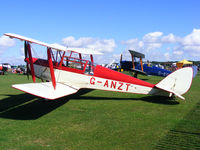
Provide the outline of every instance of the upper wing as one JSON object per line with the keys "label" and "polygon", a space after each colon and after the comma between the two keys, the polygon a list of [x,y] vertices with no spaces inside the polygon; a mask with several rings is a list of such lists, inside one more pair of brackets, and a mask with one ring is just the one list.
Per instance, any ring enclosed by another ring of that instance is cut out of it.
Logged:
{"label": "upper wing", "polygon": [[58,82],[55,91],[54,89],[51,82],[43,82],[41,83],[36,83],[20,84],[12,85],[12,87],[25,92],[36,96],[52,100],[62,97],[72,94],[76,93],[79,89],[71,87],[67,85],[59,83]]}
{"label": "upper wing", "polygon": [[50,44],[36,40],[26,37],[12,33],[5,33],[4,35],[11,37],[9,38],[14,38],[19,39],[24,41],[28,41],[28,42],[37,44],[43,46],[47,47],[60,51],[71,51],[83,54],[94,54],[99,55],[97,54],[102,54],[102,53],[91,49],[81,48],[68,48],[64,46],[57,44]]}

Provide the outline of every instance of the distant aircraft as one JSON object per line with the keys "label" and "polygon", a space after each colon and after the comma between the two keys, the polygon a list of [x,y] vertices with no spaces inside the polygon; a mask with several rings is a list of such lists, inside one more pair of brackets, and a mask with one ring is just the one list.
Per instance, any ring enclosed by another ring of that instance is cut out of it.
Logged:
{"label": "distant aircraft", "polygon": [[[10,33],[5,33],[4,35],[24,41],[25,59],[26,64],[27,62],[27,68],[31,75],[34,83],[18,84],[12,85],[12,87],[17,89],[43,98],[53,100],[65,96],[76,93],[79,89],[83,88],[103,90],[120,92],[140,94],[145,94],[162,96],[171,97],[177,96],[182,99],[185,99],[182,95],[188,91],[191,85],[192,81],[192,77],[193,71],[190,67],[181,69],[176,71],[172,73],[157,84],[152,84],[141,80],[107,68],[95,64],[93,59],[93,55],[97,55],[101,54],[100,52],[93,50],[81,48],[68,48],[61,45],[55,44],[49,44],[19,35]],[[47,48],[47,59],[34,58],[32,55],[32,43],[41,45]],[[48,82],[35,83],[36,81],[36,77]],[[89,55],[90,59],[86,60],[81,57],[84,55]],[[72,55],[77,54],[76,57]]]}
{"label": "distant aircraft", "polygon": [[[136,51],[130,50],[129,51],[131,55],[132,61],[124,61],[122,60],[122,56],[121,54],[120,65],[122,69],[130,70],[134,72],[135,72],[134,77],[137,77],[138,74],[148,75],[152,75],[161,76],[165,77],[171,73],[171,71],[157,67],[153,66],[153,67],[148,66],[147,64],[143,64],[142,59],[143,58],[145,58],[145,55]],[[138,58],[141,60],[138,62],[134,59]]]}

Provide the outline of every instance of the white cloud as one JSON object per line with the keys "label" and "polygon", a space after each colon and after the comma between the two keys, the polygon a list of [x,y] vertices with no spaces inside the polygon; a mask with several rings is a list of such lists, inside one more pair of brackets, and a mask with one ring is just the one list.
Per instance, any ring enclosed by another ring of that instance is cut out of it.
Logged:
{"label": "white cloud", "polygon": [[3,36],[0,37],[0,54],[2,54],[5,50],[6,48],[11,47],[15,45],[15,41],[14,40],[9,38],[9,37],[3,35]]}
{"label": "white cloud", "polygon": [[70,47],[81,47],[86,48],[93,49],[103,52],[113,52],[115,47],[116,47],[116,44],[114,39],[103,39],[103,40],[95,38],[89,37],[82,37],[76,40],[73,36],[71,36],[64,38],[62,41],[63,45]]}
{"label": "white cloud", "polygon": [[181,43],[184,45],[196,45],[200,46],[200,29],[193,29],[192,33],[184,37]]}
{"label": "white cloud", "polygon": [[144,47],[148,53],[150,50],[153,50],[161,47],[162,45],[161,41],[160,43],[161,36],[164,34],[161,32],[153,32],[149,33],[145,35],[144,35],[143,39],[144,45]]}
{"label": "white cloud", "polygon": [[183,55],[184,52],[182,51],[174,51],[173,54],[178,55]]}
{"label": "white cloud", "polygon": [[193,57],[198,58],[200,55],[200,29],[193,29],[193,31],[189,34],[183,37],[181,37],[177,36],[172,33],[165,35],[161,32],[154,32],[148,33],[143,36],[141,40],[140,40],[136,38],[127,40],[128,41],[123,41],[122,44],[126,45],[128,50],[129,49],[134,49],[139,52],[143,52],[143,53],[150,58],[146,58],[151,60],[155,59],[155,52],[160,53],[160,60],[165,59],[163,60],[178,59],[176,58],[181,59],[181,57],[188,57],[189,59],[193,59]]}
{"label": "white cloud", "polygon": [[170,53],[168,52],[163,54],[165,55],[164,56],[167,61],[170,61],[171,60],[170,55]]}
{"label": "white cloud", "polygon": [[95,63],[100,64],[110,64],[112,62],[119,62],[120,58],[120,54],[108,53],[110,54],[106,53],[108,54],[100,55],[96,56],[95,54],[94,58],[95,56]]}
{"label": "white cloud", "polygon": [[146,44],[146,47],[145,47],[148,53],[150,50],[153,50],[161,47],[162,45],[162,43],[150,43]]}
{"label": "white cloud", "polygon": [[15,42],[12,38],[11,40],[8,36],[4,36],[4,35],[0,37],[0,47],[11,47],[15,45]]}
{"label": "white cloud", "polygon": [[200,29],[193,29],[192,33],[184,37],[180,43],[182,48],[184,48],[182,49],[190,53],[190,52],[192,53],[196,53],[194,52],[199,53],[200,53]]}
{"label": "white cloud", "polygon": [[70,47],[82,47],[89,44],[96,42],[95,41],[93,38],[89,37],[82,37],[77,40],[72,36],[71,36],[64,38],[62,41],[63,44]]}
{"label": "white cloud", "polygon": [[120,42],[123,43],[121,44],[127,45],[127,49],[136,50],[137,51],[138,50],[142,50],[144,47],[144,42],[142,41],[137,40],[139,39],[131,39],[129,40]]}
{"label": "white cloud", "polygon": [[151,51],[149,50],[153,50],[161,47],[162,45],[161,38],[163,34],[162,32],[150,32],[152,33],[145,34],[142,39],[143,40],[136,39],[138,38],[128,40],[126,41],[122,41],[122,44],[127,45],[127,49],[132,49],[140,52],[144,52],[145,53]]}
{"label": "white cloud", "polygon": [[165,36],[162,37],[161,40],[162,43],[175,43],[179,41],[180,39],[173,34],[171,32],[169,35]]}
{"label": "white cloud", "polygon": [[145,35],[144,34],[143,40],[144,42],[149,43],[155,43],[159,42],[160,37],[164,34],[161,32],[152,32],[150,33],[149,33]]}

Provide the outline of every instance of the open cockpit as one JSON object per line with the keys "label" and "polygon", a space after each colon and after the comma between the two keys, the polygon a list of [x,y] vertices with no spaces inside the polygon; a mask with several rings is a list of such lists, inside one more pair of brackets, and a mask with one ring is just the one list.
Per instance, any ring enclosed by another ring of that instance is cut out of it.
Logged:
{"label": "open cockpit", "polygon": [[[68,71],[78,73],[84,74],[93,75],[94,71],[94,70],[96,66],[94,63],[93,59],[93,55],[91,54],[89,55],[89,59],[88,56],[84,55],[87,59],[83,59],[83,55],[80,53],[75,52],[71,51],[70,52],[56,51],[54,53],[54,51],[50,49],[49,51],[50,55],[50,59],[52,59],[53,68],[56,69]],[[49,57],[47,60],[43,59],[34,59],[33,57],[33,63],[39,65],[49,67]],[[25,61],[29,61],[29,59],[27,57]]]}

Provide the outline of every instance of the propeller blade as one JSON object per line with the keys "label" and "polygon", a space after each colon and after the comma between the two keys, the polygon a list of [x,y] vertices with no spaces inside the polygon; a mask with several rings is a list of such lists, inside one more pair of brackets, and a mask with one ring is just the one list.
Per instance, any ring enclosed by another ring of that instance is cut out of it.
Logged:
{"label": "propeller blade", "polygon": [[24,48],[25,60],[28,56],[27,43],[25,40],[24,44]]}
{"label": "propeller blade", "polygon": [[27,64],[27,77],[29,81],[30,68],[29,70],[28,61]]}

